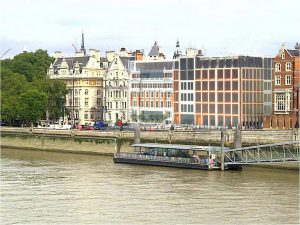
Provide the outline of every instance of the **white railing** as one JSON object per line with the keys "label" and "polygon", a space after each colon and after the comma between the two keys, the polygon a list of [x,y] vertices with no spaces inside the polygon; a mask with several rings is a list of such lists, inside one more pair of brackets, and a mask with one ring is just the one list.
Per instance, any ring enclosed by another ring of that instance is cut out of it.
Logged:
{"label": "white railing", "polygon": [[208,159],[187,158],[175,157],[161,156],[147,155],[143,155],[132,153],[116,153],[115,152],[114,157],[119,158],[131,159],[142,160],[157,161],[166,162],[185,163],[193,163],[197,164],[204,165],[208,164]]}

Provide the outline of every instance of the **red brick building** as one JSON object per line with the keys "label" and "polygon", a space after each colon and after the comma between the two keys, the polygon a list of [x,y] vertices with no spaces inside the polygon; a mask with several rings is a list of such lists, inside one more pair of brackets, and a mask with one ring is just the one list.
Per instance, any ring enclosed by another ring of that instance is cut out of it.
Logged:
{"label": "red brick building", "polygon": [[286,129],[299,128],[299,107],[300,99],[299,101],[300,68],[299,45],[298,42],[293,50],[286,49],[284,44],[281,49],[273,61],[272,87],[272,104],[273,112],[271,116],[264,117],[264,128],[271,128]]}

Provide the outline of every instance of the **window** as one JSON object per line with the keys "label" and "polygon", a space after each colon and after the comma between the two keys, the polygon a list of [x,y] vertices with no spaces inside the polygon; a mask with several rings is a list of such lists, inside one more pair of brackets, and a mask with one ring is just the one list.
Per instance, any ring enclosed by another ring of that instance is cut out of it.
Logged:
{"label": "window", "polygon": [[85,89],[85,95],[88,95],[88,89]]}
{"label": "window", "polygon": [[285,59],[285,54],[283,52],[281,55],[281,59]]}
{"label": "window", "polygon": [[286,107],[285,103],[286,101],[286,97],[284,93],[276,93],[275,96],[275,111],[285,111]]}
{"label": "window", "polygon": [[281,64],[280,63],[276,63],[275,66],[275,72],[280,72],[281,70]]}
{"label": "window", "polygon": [[85,98],[85,107],[88,107],[89,101],[89,99],[87,98]]}
{"label": "window", "polygon": [[163,101],[161,101],[160,106],[162,109],[163,107]]}
{"label": "window", "polygon": [[154,106],[154,102],[152,101],[150,101],[150,107],[153,108]]}
{"label": "window", "polygon": [[101,96],[101,90],[97,90],[97,95],[100,96]]}
{"label": "window", "polygon": [[281,77],[282,76],[279,75],[275,76],[275,85],[281,85]]}
{"label": "window", "polygon": [[286,64],[286,71],[291,71],[291,64],[292,63],[288,62]]}
{"label": "window", "polygon": [[286,75],[285,78],[285,84],[287,85],[291,85],[292,81],[291,83],[291,75]]}
{"label": "window", "polygon": [[167,105],[167,108],[171,108],[171,101],[166,101]]}
{"label": "window", "polygon": [[97,105],[100,106],[101,104],[101,98],[97,98]]}

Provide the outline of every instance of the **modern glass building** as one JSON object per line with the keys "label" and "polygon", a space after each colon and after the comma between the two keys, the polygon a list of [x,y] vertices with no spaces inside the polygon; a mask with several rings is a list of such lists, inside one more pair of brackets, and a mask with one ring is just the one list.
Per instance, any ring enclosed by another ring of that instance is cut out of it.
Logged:
{"label": "modern glass building", "polygon": [[174,124],[190,124],[199,125],[205,127],[231,127],[235,126],[253,127],[258,128],[262,127],[263,115],[271,113],[271,107],[272,103],[271,96],[271,78],[272,62],[271,58],[243,56],[231,57],[201,57],[203,56],[187,57],[183,56],[175,63],[175,67],[173,75],[174,83]]}

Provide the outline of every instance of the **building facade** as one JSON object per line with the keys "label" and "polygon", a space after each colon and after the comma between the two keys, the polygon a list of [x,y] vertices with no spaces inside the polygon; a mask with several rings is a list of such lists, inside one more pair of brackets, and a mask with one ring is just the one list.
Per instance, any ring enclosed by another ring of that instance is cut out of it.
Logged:
{"label": "building facade", "polygon": [[300,64],[299,49],[299,45],[297,42],[295,49],[291,50],[287,49],[283,43],[282,47],[274,59],[273,66],[272,87],[273,85],[272,94],[273,92],[272,99],[273,99],[272,104],[272,115],[264,117],[264,128],[273,128],[286,129],[299,128],[299,95],[300,73]]}
{"label": "building facade", "polygon": [[[235,57],[205,57],[197,50],[194,57],[182,56],[175,64],[174,77],[174,124],[192,124],[204,127],[234,127],[238,126],[258,128],[262,127],[264,113],[271,113],[271,58],[241,56]],[[264,95],[269,95],[265,102]]]}
{"label": "building facade", "polygon": [[130,68],[130,121],[149,122],[163,122],[165,123],[172,122],[173,118],[173,78],[174,60],[165,60],[165,58],[160,47],[155,42],[150,51],[146,59],[138,61],[137,60],[132,62]]}
{"label": "building facade", "polygon": [[81,50],[77,51],[74,57],[63,57],[61,52],[55,52],[55,61],[50,66],[48,70],[48,76],[52,79],[58,79],[64,81],[68,90],[68,93],[66,97],[66,105],[65,105],[69,112],[69,123],[76,125],[77,124],[88,124],[92,125],[95,121],[103,118],[103,110],[102,106],[103,98],[103,76],[105,71],[101,66],[101,62],[100,51],[91,48],[88,56],[84,47],[84,42],[82,42]]}
{"label": "building facade", "polygon": [[109,122],[114,122],[121,120],[126,123],[128,119],[129,97],[128,88],[129,75],[128,71],[129,57],[127,56],[119,56],[121,55],[116,53],[104,77],[104,105],[106,105],[105,116],[105,120]]}

